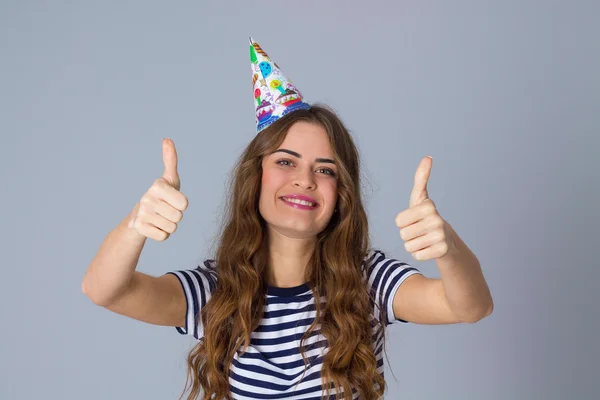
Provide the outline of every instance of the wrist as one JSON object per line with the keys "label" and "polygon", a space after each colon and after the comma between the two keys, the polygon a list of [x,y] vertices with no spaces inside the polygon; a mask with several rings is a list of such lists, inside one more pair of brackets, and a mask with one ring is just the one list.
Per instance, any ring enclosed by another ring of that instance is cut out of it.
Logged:
{"label": "wrist", "polygon": [[147,238],[144,236],[139,234],[134,228],[129,226],[132,216],[133,215],[128,215],[120,224],[119,228],[123,236],[125,236],[126,240],[130,241],[137,245],[138,244],[143,244]]}
{"label": "wrist", "polygon": [[459,254],[460,250],[459,246],[460,244],[460,240],[458,236],[451,226],[450,224],[446,223],[446,235],[447,251],[445,255],[440,258],[440,260],[445,260],[449,259],[454,258]]}

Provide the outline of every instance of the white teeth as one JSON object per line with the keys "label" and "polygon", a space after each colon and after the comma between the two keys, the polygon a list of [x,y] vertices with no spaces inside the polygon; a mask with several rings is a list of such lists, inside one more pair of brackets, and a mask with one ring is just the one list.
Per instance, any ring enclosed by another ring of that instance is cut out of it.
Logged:
{"label": "white teeth", "polygon": [[302,205],[314,207],[317,204],[310,202],[306,201],[297,199],[293,199],[285,198],[284,196],[284,200],[288,202]]}

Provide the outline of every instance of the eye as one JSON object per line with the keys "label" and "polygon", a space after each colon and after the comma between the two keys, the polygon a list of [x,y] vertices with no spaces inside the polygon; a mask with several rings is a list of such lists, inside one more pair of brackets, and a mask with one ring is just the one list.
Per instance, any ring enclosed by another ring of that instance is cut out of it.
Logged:
{"label": "eye", "polygon": [[293,164],[291,160],[287,159],[280,159],[276,161],[276,165],[277,164],[281,166],[287,166]]}
{"label": "eye", "polygon": [[328,168],[320,168],[316,171],[324,171],[324,173],[333,177],[337,176],[336,175],[334,171],[332,169]]}

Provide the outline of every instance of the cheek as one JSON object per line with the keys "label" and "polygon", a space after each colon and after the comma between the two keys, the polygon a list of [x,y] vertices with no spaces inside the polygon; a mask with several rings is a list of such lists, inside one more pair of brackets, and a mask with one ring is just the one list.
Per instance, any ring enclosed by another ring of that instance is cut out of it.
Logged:
{"label": "cheek", "polygon": [[322,183],[322,193],[327,204],[331,205],[332,210],[334,209],[337,202],[337,184],[333,182]]}
{"label": "cheek", "polygon": [[274,198],[285,182],[282,172],[272,169],[263,169],[261,180],[261,187],[259,201],[259,211],[263,218],[268,220],[271,216],[275,202]]}
{"label": "cheek", "polygon": [[272,169],[264,169],[261,180],[261,193],[272,193],[278,190],[282,185],[284,181],[283,174],[279,171]]}

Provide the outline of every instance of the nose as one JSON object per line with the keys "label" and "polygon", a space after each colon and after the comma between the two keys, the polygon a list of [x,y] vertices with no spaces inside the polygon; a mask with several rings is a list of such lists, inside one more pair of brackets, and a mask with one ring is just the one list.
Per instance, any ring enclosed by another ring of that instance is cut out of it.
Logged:
{"label": "nose", "polygon": [[298,170],[297,174],[293,177],[293,185],[297,187],[301,188],[305,190],[314,190],[316,187],[316,183],[313,176],[309,168],[302,170]]}

